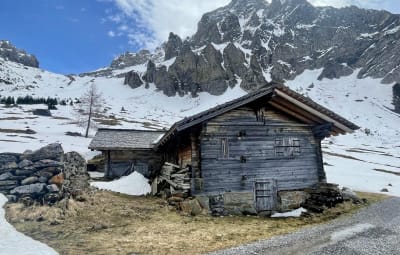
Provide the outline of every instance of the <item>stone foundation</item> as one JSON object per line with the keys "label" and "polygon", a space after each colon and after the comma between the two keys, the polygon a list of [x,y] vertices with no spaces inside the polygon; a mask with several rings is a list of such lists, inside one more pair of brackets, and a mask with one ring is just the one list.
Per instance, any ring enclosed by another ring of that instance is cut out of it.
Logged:
{"label": "stone foundation", "polygon": [[309,197],[308,193],[304,191],[279,191],[278,194],[278,206],[277,210],[280,212],[285,212],[293,210],[298,208],[302,206]]}
{"label": "stone foundation", "polygon": [[228,192],[217,194],[209,194],[197,195],[196,199],[204,212],[214,216],[237,215],[258,215],[266,216],[274,212],[288,212],[303,207],[313,212],[322,212],[323,208],[332,207],[343,201],[342,195],[336,184],[320,183],[314,187],[302,190],[286,191],[278,191],[277,198],[277,203],[274,210],[266,212],[258,213],[255,207],[254,194],[253,192]]}
{"label": "stone foundation", "polygon": [[210,214],[214,216],[231,215],[253,215],[257,214],[256,210],[254,206],[254,196],[253,192],[226,192],[228,193],[218,194],[203,195],[195,196],[201,206],[205,210]]}

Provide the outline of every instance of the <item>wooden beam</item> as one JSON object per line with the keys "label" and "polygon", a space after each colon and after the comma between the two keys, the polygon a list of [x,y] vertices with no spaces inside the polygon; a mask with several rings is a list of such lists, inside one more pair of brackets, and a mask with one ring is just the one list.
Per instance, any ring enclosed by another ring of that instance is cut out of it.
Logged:
{"label": "wooden beam", "polygon": [[273,92],[272,88],[270,88],[260,93],[256,94],[251,97],[243,99],[232,104],[224,107],[222,105],[221,108],[214,111],[214,112],[210,111],[203,116],[196,118],[196,116],[195,115],[194,120],[190,121],[187,123],[182,125],[178,125],[176,129],[179,132],[183,130],[198,124],[204,121],[220,115],[231,110],[261,98]]}
{"label": "wooden beam", "polygon": [[330,117],[316,110],[305,104],[277,89],[275,89],[276,94],[303,109],[319,117],[327,122],[331,122],[332,123],[337,127],[343,131],[340,133],[345,133],[347,132],[352,134],[353,130],[342,124]]}
{"label": "wooden beam", "polygon": [[269,101],[269,104],[278,109],[304,122],[308,124],[314,124],[311,120],[289,109],[288,109],[281,105],[273,101]]}
{"label": "wooden beam", "polygon": [[325,121],[320,118],[316,117],[316,116],[311,114],[295,105],[291,103],[286,100],[275,98],[274,97],[273,101],[278,104],[279,104],[284,107],[284,108],[303,116],[304,117],[314,122],[312,123],[315,124],[321,124],[325,122]]}

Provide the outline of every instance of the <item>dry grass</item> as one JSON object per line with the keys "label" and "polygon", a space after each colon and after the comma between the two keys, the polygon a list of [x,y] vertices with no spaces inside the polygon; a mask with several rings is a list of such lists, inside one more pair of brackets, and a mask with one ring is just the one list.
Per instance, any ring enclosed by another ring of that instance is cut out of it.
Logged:
{"label": "dry grass", "polygon": [[[55,207],[51,208],[45,207],[26,208],[18,204],[11,204],[6,207],[8,220],[20,231],[55,248],[61,254],[129,254],[133,253],[144,254],[199,254],[271,237],[271,236],[288,233],[299,229],[303,227],[325,222],[344,214],[348,215],[366,205],[354,205],[350,203],[345,203],[335,208],[330,209],[321,215],[302,218],[276,219],[251,216],[245,217],[223,217],[215,218],[204,215],[195,217],[184,216],[178,213],[161,199],[152,197],[134,197],[102,191],[94,194],[84,202],[69,201],[67,211]],[[360,193],[362,198],[366,198],[372,203],[383,199],[387,196],[376,194]]]}

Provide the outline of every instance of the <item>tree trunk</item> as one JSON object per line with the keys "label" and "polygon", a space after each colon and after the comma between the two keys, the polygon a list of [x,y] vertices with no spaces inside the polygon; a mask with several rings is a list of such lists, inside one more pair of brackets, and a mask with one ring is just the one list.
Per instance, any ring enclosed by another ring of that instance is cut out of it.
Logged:
{"label": "tree trunk", "polygon": [[85,136],[87,139],[89,131],[90,127],[90,125],[92,114],[93,99],[93,95],[92,98],[90,100],[90,104],[88,118],[87,126]]}

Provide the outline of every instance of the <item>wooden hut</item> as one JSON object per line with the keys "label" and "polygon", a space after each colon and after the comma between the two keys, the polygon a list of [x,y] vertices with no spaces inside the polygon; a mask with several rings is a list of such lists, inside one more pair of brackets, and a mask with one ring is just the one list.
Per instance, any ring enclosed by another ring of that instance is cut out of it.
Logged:
{"label": "wooden hut", "polygon": [[[190,193],[211,210],[223,210],[229,213],[245,212],[258,213],[277,210],[284,211],[300,203],[306,196],[303,190],[312,187],[320,182],[326,182],[321,147],[321,140],[328,136],[348,133],[359,128],[356,125],[307,98],[281,85],[274,85],[262,89],[177,122],[170,129],[154,146],[154,150],[162,154],[163,161],[172,163],[182,168],[188,166],[190,170],[186,177],[190,178]],[[161,182],[160,178],[154,178],[153,186],[156,192],[163,192],[156,186]],[[157,175],[163,175],[161,170]]]}
{"label": "wooden hut", "polygon": [[95,136],[89,145],[89,149],[94,150],[101,151],[104,157],[104,161],[105,177],[119,177],[128,174],[133,171],[137,171],[148,177],[157,169],[159,169],[162,163],[161,155],[153,150],[153,146],[164,133],[159,131],[138,130],[124,129],[103,129],[98,130]]}

